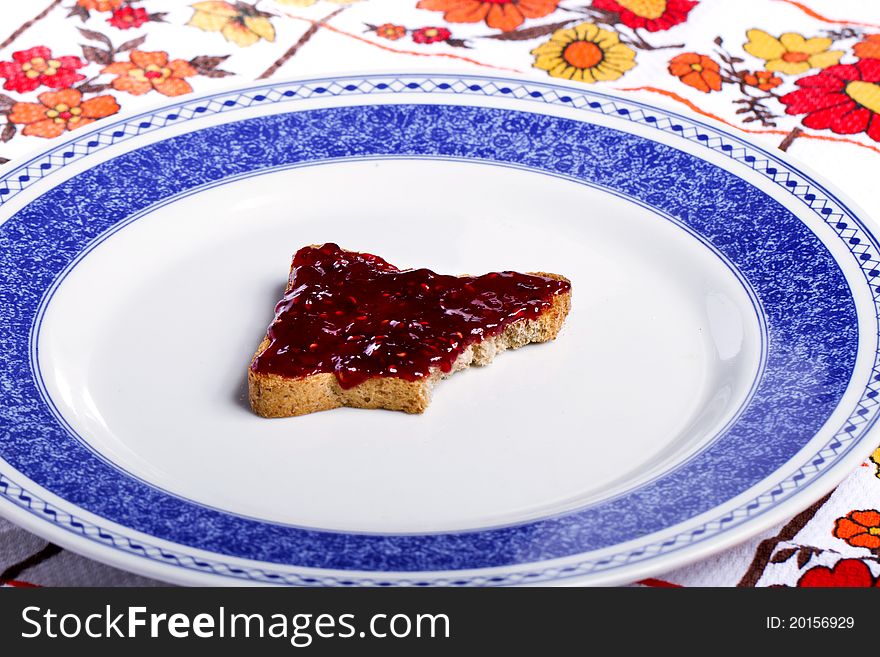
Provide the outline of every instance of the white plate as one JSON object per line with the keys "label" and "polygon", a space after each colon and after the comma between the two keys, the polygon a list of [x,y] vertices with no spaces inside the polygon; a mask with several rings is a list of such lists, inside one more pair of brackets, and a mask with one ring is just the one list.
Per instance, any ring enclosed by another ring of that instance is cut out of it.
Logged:
{"label": "white plate", "polygon": [[[3,358],[0,389],[0,511],[32,530],[90,556],[151,576],[182,583],[421,584],[613,583],[637,579],[732,544],[810,503],[847,474],[871,449],[865,435],[875,418],[877,334],[874,279],[878,248],[855,210],[794,165],[714,126],[608,95],[531,82],[479,77],[387,75],[276,83],[186,101],[77,132],[0,177],[0,292]],[[245,370],[283,288],[291,255],[299,246],[326,241],[383,256],[394,264],[454,273],[506,270],[561,272],[573,281],[573,309],[556,342],[522,349],[441,383],[425,415],[345,409],[280,420],[259,419],[246,406]]]}

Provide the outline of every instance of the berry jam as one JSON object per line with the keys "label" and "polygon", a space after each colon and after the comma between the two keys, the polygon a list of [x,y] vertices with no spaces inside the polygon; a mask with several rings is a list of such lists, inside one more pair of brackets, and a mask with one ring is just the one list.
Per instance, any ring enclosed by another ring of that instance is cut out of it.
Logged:
{"label": "berry jam", "polygon": [[567,281],[506,271],[474,277],[441,275],[426,269],[401,270],[375,255],[347,251],[332,243],[303,248],[295,254],[287,292],[275,308],[275,318],[268,330],[269,345],[256,357],[251,367],[255,372],[295,378],[333,372],[342,388],[352,388],[372,377],[396,377],[412,381],[428,376],[433,367],[449,373],[457,357],[471,344],[498,334],[515,321],[535,318],[552,306],[554,297],[571,289]]}

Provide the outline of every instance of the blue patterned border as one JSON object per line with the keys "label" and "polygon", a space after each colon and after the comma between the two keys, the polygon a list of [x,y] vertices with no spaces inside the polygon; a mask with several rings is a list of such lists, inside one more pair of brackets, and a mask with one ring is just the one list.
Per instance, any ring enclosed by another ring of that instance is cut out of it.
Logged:
{"label": "blue patterned border", "polygon": [[[674,517],[676,513],[691,517],[743,491],[789,458],[819,427],[847,385],[855,355],[855,313],[845,279],[820,243],[782,206],[730,174],[682,152],[633,135],[567,119],[512,111],[461,106],[398,105],[318,110],[251,119],[173,138],[164,146],[184,155],[188,152],[212,155],[211,143],[239,144],[235,162],[252,168],[254,164],[240,161],[256,134],[262,143],[278,143],[279,134],[296,134],[300,145],[303,135],[315,135],[308,147],[295,155],[302,160],[342,157],[347,149],[366,154],[448,156],[516,162],[527,167],[593,180],[656,206],[697,230],[744,271],[758,291],[770,318],[770,350],[768,371],[761,384],[767,394],[774,389],[797,393],[799,406],[787,400],[759,394],[743,417],[720,443],[714,457],[741,468],[739,477],[726,482],[711,481],[711,463],[695,461],[685,480],[677,472],[654,484],[655,491],[636,490],[628,501],[630,511],[644,509],[661,517],[635,517],[643,534],[668,527],[687,518]],[[146,115],[113,124],[64,145],[0,178],[0,204],[41,176],[113,142],[173,122],[260,103],[282,102],[324,94],[417,93],[467,93],[477,95],[502,95],[576,107],[591,112],[612,114],[675,134],[749,164],[809,206],[844,238],[869,280],[877,276],[876,244],[846,209],[802,173],[730,135],[676,115],[599,95],[539,84],[481,78],[427,80],[416,76],[401,79],[387,78],[318,81],[259,88],[182,103],[155,113],[148,121]],[[291,544],[278,535],[279,528],[264,522],[262,528],[287,554],[248,554],[236,540],[217,546],[200,545],[193,535],[168,539],[225,554],[289,564],[295,554],[300,566],[369,570],[454,570],[530,563],[572,555],[615,544],[642,534],[601,534],[608,520],[628,510],[620,506],[597,511],[601,505],[561,517],[499,530],[416,537],[346,535],[336,542],[321,532],[303,530],[307,543]],[[869,389],[850,420],[827,446],[790,479],[732,514],[658,545],[646,546],[634,552],[553,571],[542,570],[467,581],[440,577],[430,583],[510,583],[527,578],[545,579],[605,570],[673,551],[708,538],[766,511],[797,489],[817,480],[820,473],[847,452],[876,418],[876,391]],[[57,248],[57,236],[46,231],[49,208],[71,209],[73,214],[91,199],[95,209],[108,201],[94,181],[109,175],[109,166],[99,165],[30,204],[0,228],[0,243],[16,251],[7,231],[16,221],[15,230],[35,230]],[[690,189],[689,200],[671,197],[661,180],[632,178],[632,166],[661,156],[675,160],[662,171],[693,171],[701,189]],[[261,570],[243,571],[220,563],[196,562],[184,555],[175,555],[182,566],[233,576],[292,583],[383,583],[375,579],[309,578]],[[756,455],[757,445],[728,440],[737,430],[754,429],[780,408],[787,414],[776,426],[781,432],[771,449]],[[114,521],[114,510],[101,507],[101,498],[82,499],[84,482],[80,479],[58,493],[63,498]],[[73,257],[83,244],[70,244],[54,256],[58,262],[37,261],[35,288],[49,283],[65,257]],[[52,476],[33,462],[33,442],[19,454],[0,453],[18,469],[45,486],[34,473]],[[48,516],[45,504],[4,477],[0,482],[6,497]],[[13,413],[0,414],[6,445],[14,435],[21,443],[21,396],[13,395]],[[114,159],[113,170],[138,170],[138,157],[151,162],[162,154],[147,147]],[[94,528],[92,539],[150,557],[148,546],[126,547],[124,537]],[[782,273],[771,271],[762,260],[762,247],[784,253],[789,260]],[[670,509],[660,503],[672,491],[687,491],[694,499]],[[0,269],[4,274],[0,294],[11,292],[8,270],[13,272],[24,254],[18,253]],[[462,138],[473,125],[496,138],[492,145]],[[387,552],[402,549],[413,555],[409,563],[388,563]],[[481,561],[467,561],[468,541],[480,542]],[[92,234],[64,237],[72,241],[93,239],[107,228],[97,221]],[[169,529],[159,519],[156,526],[139,528],[160,537]],[[821,372],[804,366],[803,355],[818,357]],[[779,292],[795,295],[794,304],[780,309]],[[424,138],[428,131],[446,126],[448,134]],[[773,226],[773,247],[764,247],[767,228]],[[362,561],[345,563],[333,562],[334,554]],[[373,138],[370,143],[352,144],[357,135]],[[709,485],[712,495],[700,494],[693,487]],[[88,464],[90,477],[99,473],[100,464]],[[187,520],[197,520],[196,527],[204,521],[187,509]],[[204,184],[204,170],[188,184]],[[745,462],[758,456],[764,470]],[[141,201],[147,205],[162,197],[146,195]],[[601,162],[605,172],[589,167],[589,161]],[[707,216],[710,204],[712,215],[726,217],[722,223]],[[56,523],[78,532],[69,520]],[[694,206],[694,199],[706,199],[706,207]],[[154,558],[170,562],[160,549]],[[283,126],[282,133],[270,134],[273,126]],[[337,139],[326,140],[328,125]],[[100,471],[99,482],[107,481],[108,472]],[[361,542],[367,549],[353,549],[350,544]],[[788,387],[779,385],[786,370]],[[468,152],[443,152],[448,149],[463,148]],[[550,137],[546,142],[535,142],[541,135]],[[718,190],[726,190],[723,198],[716,198]],[[0,319],[10,326],[7,312]],[[346,126],[355,126],[353,133],[346,133]],[[213,167],[218,162],[202,157]],[[243,537],[254,543],[253,533]],[[161,194],[175,193],[166,187]],[[486,555],[486,546],[496,550]]]}

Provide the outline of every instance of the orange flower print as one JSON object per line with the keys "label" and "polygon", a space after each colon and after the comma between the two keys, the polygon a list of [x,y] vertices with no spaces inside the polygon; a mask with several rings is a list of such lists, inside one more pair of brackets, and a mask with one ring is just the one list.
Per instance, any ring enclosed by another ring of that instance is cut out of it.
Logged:
{"label": "orange flower print", "polygon": [[556,10],[560,0],[419,0],[417,8],[444,12],[444,19],[449,22],[460,23],[473,23],[484,21],[489,27],[506,31],[513,31],[522,24],[526,18],[538,18],[548,15]]}
{"label": "orange flower print", "polygon": [[782,84],[782,79],[775,75],[769,71],[758,71],[753,73],[747,72],[743,74],[742,78],[744,83],[749,86],[757,88],[763,91],[768,91]]}
{"label": "orange flower print", "polygon": [[858,57],[863,59],[870,58],[875,58],[880,59],[880,34],[876,34],[872,35],[868,35],[865,40],[856,44],[853,48],[854,54]]}
{"label": "orange flower print", "polygon": [[849,513],[846,517],[837,518],[833,532],[834,536],[843,540],[853,547],[861,547],[873,550],[880,548],[880,512],[873,510],[857,510]]}
{"label": "orange flower print", "polygon": [[123,0],[77,0],[77,5],[87,10],[94,10],[100,12],[112,11],[119,8],[123,4]]}
{"label": "orange flower print", "polygon": [[154,89],[165,96],[178,96],[194,91],[184,78],[197,75],[198,71],[190,63],[180,59],[170,61],[166,52],[149,52],[134,50],[130,54],[130,62],[115,62],[104,68],[101,72],[118,75],[111,83],[114,89],[136,95],[142,95]]}
{"label": "orange flower print", "polygon": [[20,102],[13,105],[8,116],[9,123],[24,125],[22,135],[48,138],[57,137],[66,131],[75,129],[116,113],[120,108],[114,97],[109,95],[100,96],[83,101],[81,92],[73,89],[45,92],[38,96],[39,103],[28,103]]}
{"label": "orange flower print", "polygon": [[402,26],[389,23],[384,24],[376,27],[375,31],[378,37],[379,37],[391,40],[397,40],[406,35],[407,29]]}
{"label": "orange flower print", "polygon": [[677,77],[684,83],[702,92],[707,93],[721,90],[722,79],[719,72],[720,66],[708,56],[695,53],[683,53],[670,60],[668,69],[671,74]]}

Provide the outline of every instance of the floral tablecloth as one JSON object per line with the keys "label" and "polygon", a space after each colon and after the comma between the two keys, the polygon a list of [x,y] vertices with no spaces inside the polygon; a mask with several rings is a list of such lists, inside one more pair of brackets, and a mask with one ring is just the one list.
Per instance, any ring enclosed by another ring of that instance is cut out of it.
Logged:
{"label": "floral tablecloth", "polygon": [[[477,71],[563,79],[627,93],[657,104],[696,112],[751,134],[756,141],[787,151],[838,185],[872,216],[880,219],[880,3],[857,0],[702,0],[260,0],[253,2],[230,0],[37,0],[33,2],[3,2],[0,11],[0,164],[15,160],[47,139],[123,111],[170,97],[209,90],[245,80],[358,71]],[[880,586],[880,449],[828,496],[788,521],[729,551],[639,584],[651,586]],[[148,585],[157,583],[80,557],[0,520],[0,585]]]}

